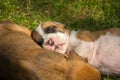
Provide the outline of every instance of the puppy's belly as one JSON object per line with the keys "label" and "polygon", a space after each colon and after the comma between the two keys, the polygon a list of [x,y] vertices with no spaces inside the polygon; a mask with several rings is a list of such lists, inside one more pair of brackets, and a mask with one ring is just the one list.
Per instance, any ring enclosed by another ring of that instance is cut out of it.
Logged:
{"label": "puppy's belly", "polygon": [[102,73],[107,74],[115,74],[119,75],[118,74],[120,75],[120,37],[118,36],[116,36],[108,34],[104,36],[99,37],[101,38],[95,42],[95,47],[94,52],[92,56],[93,57],[89,57],[89,63],[93,65],[99,69]]}

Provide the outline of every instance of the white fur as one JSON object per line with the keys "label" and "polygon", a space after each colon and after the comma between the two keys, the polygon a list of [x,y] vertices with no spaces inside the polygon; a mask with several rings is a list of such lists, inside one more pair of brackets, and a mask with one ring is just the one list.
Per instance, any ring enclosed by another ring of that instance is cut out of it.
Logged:
{"label": "white fur", "polygon": [[41,24],[39,24],[39,25],[36,29],[36,30],[40,36],[41,35],[44,39],[46,35],[45,34],[41,26]]}
{"label": "white fur", "polygon": [[[57,38],[61,39],[61,42],[65,44],[64,45],[60,47],[58,47],[60,48],[56,50],[56,52],[65,53],[67,49],[68,44],[69,42],[68,43],[69,39],[68,41],[69,37],[68,33],[65,33],[59,32],[46,34],[43,29],[42,30],[41,23],[36,29],[36,30],[39,34],[40,35],[42,36],[44,40],[43,46],[45,49],[49,49],[45,47],[47,46],[45,45],[46,41],[50,39],[51,38]],[[58,23],[57,22],[57,24],[58,24]]]}
{"label": "white fur", "polygon": [[82,40],[78,39],[77,40],[76,34],[77,36],[77,31],[71,31],[71,34],[69,39],[70,41],[68,49],[70,52],[71,48],[73,50],[77,53],[79,53],[77,54],[85,58],[89,57],[88,56],[88,52],[91,53],[92,53],[91,50],[92,52],[91,48],[92,50],[94,46],[92,45],[94,45],[93,42],[86,42]]}
{"label": "white fur", "polygon": [[76,38],[76,36],[77,32],[73,31],[72,32],[70,38],[70,45],[72,48],[69,47],[68,50],[72,49],[79,55],[85,58],[87,58],[89,63],[96,67],[104,74],[115,74],[120,75],[120,36],[117,36],[110,33],[108,33],[105,35],[100,36],[100,38],[99,38],[95,41],[91,42],[87,42]]}
{"label": "white fur", "polygon": [[114,74],[119,74],[120,76],[120,37],[112,34],[110,33],[105,34],[107,35],[102,36],[96,41],[94,42],[95,46],[95,47],[94,51],[93,56],[87,58],[90,60],[88,60],[90,64],[91,64],[98,68],[102,73],[107,74],[113,73]]}

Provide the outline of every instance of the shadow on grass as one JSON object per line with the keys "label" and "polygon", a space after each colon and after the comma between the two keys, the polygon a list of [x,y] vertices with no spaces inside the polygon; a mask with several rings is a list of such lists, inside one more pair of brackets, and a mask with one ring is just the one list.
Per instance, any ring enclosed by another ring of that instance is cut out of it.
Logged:
{"label": "shadow on grass", "polygon": [[79,20],[72,22],[74,23],[69,24],[69,26],[70,26],[76,30],[83,29],[84,29],[92,31],[105,29],[115,27],[119,27],[120,24],[118,23],[112,23],[108,21],[109,22],[105,21],[107,22],[103,21],[95,21],[94,19],[90,18],[87,18],[83,19],[79,19]]}

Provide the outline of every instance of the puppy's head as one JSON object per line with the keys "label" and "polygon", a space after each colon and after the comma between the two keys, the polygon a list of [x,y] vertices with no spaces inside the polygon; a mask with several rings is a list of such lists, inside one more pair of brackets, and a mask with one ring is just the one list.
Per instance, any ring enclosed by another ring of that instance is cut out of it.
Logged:
{"label": "puppy's head", "polygon": [[56,51],[57,52],[61,53],[65,53],[68,45],[68,41],[69,35],[66,29],[65,29],[63,24],[55,22],[45,22],[41,24],[35,29],[36,30],[32,32],[32,38],[42,47],[48,50]]}

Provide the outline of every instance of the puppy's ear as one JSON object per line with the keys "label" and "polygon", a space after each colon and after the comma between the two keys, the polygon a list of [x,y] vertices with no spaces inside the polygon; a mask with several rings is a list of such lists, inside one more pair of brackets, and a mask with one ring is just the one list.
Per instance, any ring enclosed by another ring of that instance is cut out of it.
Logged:
{"label": "puppy's ear", "polygon": [[66,31],[65,26],[64,28],[65,25],[61,23],[57,22],[53,22],[57,25],[57,31],[64,32]]}
{"label": "puppy's ear", "polygon": [[46,33],[53,33],[57,32],[57,27],[55,26],[51,26],[53,25],[50,26],[45,28],[44,31]]}
{"label": "puppy's ear", "polygon": [[38,32],[34,30],[33,32],[32,30],[31,36],[34,41],[39,45],[42,47],[44,40],[41,35],[38,34]]}

